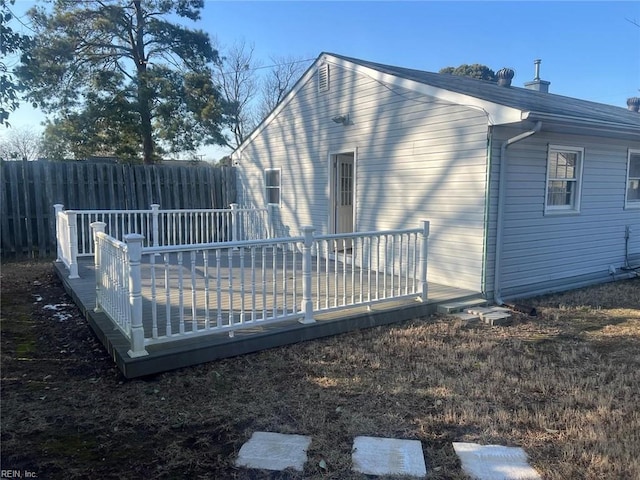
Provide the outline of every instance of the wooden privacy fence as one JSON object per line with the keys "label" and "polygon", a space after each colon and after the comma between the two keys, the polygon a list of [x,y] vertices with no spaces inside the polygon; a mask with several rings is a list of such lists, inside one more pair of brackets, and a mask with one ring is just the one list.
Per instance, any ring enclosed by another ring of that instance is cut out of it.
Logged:
{"label": "wooden privacy fence", "polygon": [[214,167],[207,165],[166,166],[162,165],[129,165],[75,162],[57,162],[36,161],[32,162],[0,162],[0,223],[2,256],[37,256],[44,257],[56,255],[54,204],[63,204],[67,209],[80,210],[134,210],[147,209],[152,204],[159,204],[165,209],[206,209],[227,208],[236,201],[236,176],[234,167]]}

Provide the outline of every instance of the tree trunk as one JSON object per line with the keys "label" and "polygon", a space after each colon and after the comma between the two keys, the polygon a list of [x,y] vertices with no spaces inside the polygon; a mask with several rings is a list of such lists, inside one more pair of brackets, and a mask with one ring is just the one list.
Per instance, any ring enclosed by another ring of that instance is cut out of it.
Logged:
{"label": "tree trunk", "polygon": [[145,21],[144,13],[140,0],[134,0],[134,4],[136,11],[136,26],[134,52],[134,57],[136,61],[138,89],[137,95],[138,99],[138,108],[140,116],[141,126],[140,130],[142,139],[143,149],[143,164],[152,164],[155,162],[154,153],[154,146],[152,134],[151,93],[148,85],[147,70],[147,60],[144,47]]}
{"label": "tree trunk", "polygon": [[138,76],[139,81],[138,90],[138,101],[141,125],[141,132],[143,148],[143,164],[151,164],[155,163],[154,152],[154,147],[152,135],[152,131],[150,103],[149,89],[147,85],[147,80],[144,74]]}

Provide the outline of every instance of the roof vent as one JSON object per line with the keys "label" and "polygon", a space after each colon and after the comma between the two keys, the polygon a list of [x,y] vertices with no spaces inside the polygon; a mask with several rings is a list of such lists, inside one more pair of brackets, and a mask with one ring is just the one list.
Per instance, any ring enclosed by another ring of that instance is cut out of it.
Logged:
{"label": "roof vent", "polygon": [[628,110],[636,112],[640,112],[640,97],[631,97],[627,99],[627,104]]}
{"label": "roof vent", "polygon": [[515,74],[514,70],[507,68],[502,68],[496,72],[497,82],[499,86],[507,87],[511,86],[511,82]]}
{"label": "roof vent", "polygon": [[319,66],[317,73],[317,78],[318,92],[325,92],[329,90],[329,65],[325,63]]}
{"label": "roof vent", "polygon": [[544,93],[548,93],[549,89],[550,82],[546,81],[540,79],[540,68],[541,60],[539,59],[534,60],[535,69],[534,80],[526,83],[524,85],[527,89],[539,91]]}

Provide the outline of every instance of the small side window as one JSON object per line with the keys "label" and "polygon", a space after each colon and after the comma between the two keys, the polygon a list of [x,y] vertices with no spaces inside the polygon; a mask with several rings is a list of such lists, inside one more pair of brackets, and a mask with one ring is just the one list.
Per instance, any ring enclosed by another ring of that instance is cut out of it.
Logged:
{"label": "small side window", "polygon": [[265,169],[265,192],[268,205],[269,204],[273,204],[280,205],[281,179],[281,173],[280,169]]}
{"label": "small side window", "polygon": [[581,182],[584,150],[582,148],[574,147],[552,146],[549,146],[547,165],[547,182],[545,208],[545,213],[574,213],[580,211]]}
{"label": "small side window", "polygon": [[628,155],[627,176],[626,201],[625,205],[629,208],[640,208],[640,150],[630,150]]}

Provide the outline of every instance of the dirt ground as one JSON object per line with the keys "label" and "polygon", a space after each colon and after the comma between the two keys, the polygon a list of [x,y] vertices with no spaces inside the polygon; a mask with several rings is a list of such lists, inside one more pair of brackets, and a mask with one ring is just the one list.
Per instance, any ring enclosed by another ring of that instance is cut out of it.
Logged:
{"label": "dirt ground", "polygon": [[[465,441],[524,447],[532,464],[546,479],[640,479],[640,409],[636,408],[640,385],[640,278],[528,301],[540,312],[536,318],[518,314],[509,327],[472,327],[438,316],[369,329],[129,381],[123,378],[61,286],[49,261],[34,262],[3,262],[1,269],[1,468],[41,479],[137,479],[363,479],[368,477],[350,472],[353,437],[363,435],[418,439],[423,443],[429,479],[464,479],[450,442]],[[304,472],[271,472],[236,468],[234,461],[241,446],[256,430],[309,435],[313,438]]]}

